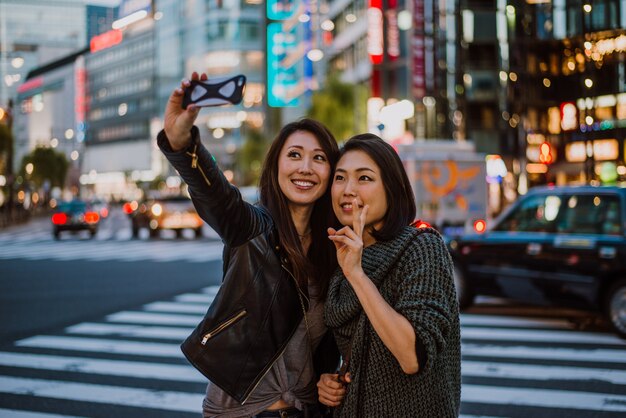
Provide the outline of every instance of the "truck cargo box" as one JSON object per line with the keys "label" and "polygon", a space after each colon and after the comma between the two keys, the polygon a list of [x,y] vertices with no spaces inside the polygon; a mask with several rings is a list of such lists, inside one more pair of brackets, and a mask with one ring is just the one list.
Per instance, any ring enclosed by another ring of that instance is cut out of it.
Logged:
{"label": "truck cargo box", "polygon": [[413,187],[417,205],[417,217],[432,224],[445,234],[452,235],[473,230],[475,221],[487,219],[487,190],[485,154],[476,153],[472,142],[459,142],[451,140],[425,140],[396,146]]}

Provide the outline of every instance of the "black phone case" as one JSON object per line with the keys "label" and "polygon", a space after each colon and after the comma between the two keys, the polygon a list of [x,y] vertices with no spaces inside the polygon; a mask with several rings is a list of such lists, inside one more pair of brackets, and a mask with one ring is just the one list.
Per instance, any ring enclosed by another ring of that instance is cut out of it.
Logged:
{"label": "black phone case", "polygon": [[196,80],[192,80],[190,86],[185,89],[182,106],[184,110],[191,104],[201,107],[214,106],[220,106],[230,104],[237,104],[242,101],[246,78],[243,74],[238,76],[223,78],[216,78],[204,81]]}

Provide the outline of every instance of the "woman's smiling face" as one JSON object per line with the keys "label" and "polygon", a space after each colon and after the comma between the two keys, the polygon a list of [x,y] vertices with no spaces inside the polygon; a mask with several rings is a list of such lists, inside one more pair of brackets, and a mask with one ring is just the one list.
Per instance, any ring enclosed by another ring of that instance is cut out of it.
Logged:
{"label": "woman's smiling face", "polygon": [[327,157],[318,140],[312,133],[305,131],[297,131],[289,136],[282,149],[278,161],[278,180],[280,188],[291,204],[300,205],[312,205],[323,195],[327,188],[330,177],[330,164]]}
{"label": "woman's smiling face", "polygon": [[388,208],[387,199],[380,168],[368,154],[359,150],[353,150],[345,153],[338,162],[331,190],[333,209],[341,224],[345,226],[353,226],[353,203],[355,199],[361,209],[365,204],[369,206],[365,223],[365,229],[364,234],[369,234],[368,230],[372,227],[379,230],[382,225]]}

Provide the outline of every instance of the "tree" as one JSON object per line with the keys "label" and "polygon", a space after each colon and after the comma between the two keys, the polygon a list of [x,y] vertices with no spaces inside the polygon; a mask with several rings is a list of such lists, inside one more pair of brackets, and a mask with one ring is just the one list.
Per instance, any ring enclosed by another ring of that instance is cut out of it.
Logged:
{"label": "tree", "polygon": [[246,134],[246,139],[237,156],[237,166],[240,168],[242,176],[241,183],[242,186],[251,185],[257,185],[260,175],[264,158],[269,146],[269,142],[262,132],[256,129],[249,129]]}
{"label": "tree", "polygon": [[[20,175],[34,184],[38,188],[42,187],[47,180],[51,187],[63,187],[69,166],[69,163],[63,153],[58,152],[51,148],[45,147],[37,147],[30,153],[23,157],[20,170]],[[28,164],[32,164],[32,172],[29,174],[26,169]]]}
{"label": "tree", "polygon": [[4,174],[8,179],[10,174],[9,165],[10,148],[12,147],[13,139],[12,134],[8,126],[1,122],[0,123],[0,174]]}
{"label": "tree", "polygon": [[312,100],[312,104],[307,114],[308,116],[325,124],[331,131],[339,142],[345,140],[357,133],[361,133],[366,131],[366,98],[367,92],[363,86],[345,83],[342,82],[332,75],[328,79],[324,88],[313,93]]}
{"label": "tree", "polygon": [[8,153],[13,140],[12,134],[9,128],[6,124],[0,122],[0,155],[4,157],[4,155]]}

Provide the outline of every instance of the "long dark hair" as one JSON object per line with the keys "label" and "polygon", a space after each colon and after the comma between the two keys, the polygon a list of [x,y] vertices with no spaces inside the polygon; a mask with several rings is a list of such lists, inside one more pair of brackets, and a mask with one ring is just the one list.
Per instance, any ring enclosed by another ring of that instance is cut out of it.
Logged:
{"label": "long dark hair", "polygon": [[388,206],[387,211],[383,219],[384,223],[380,230],[372,229],[371,234],[376,240],[383,241],[392,239],[400,233],[404,227],[412,223],[416,215],[416,205],[412,187],[400,158],[392,146],[374,134],[367,133],[353,136],[342,146],[340,158],[350,151],[361,151],[366,153],[379,167],[385,191]]}
{"label": "long dark hair", "polygon": [[[332,177],[338,159],[339,149],[333,134],[322,124],[312,119],[304,118],[285,125],[280,131],[271,145],[264,162],[259,184],[260,192],[260,203],[268,209],[274,220],[281,246],[287,254],[291,264],[291,269],[302,290],[307,292],[308,277],[314,277],[322,296],[325,296],[330,276],[337,266],[336,253],[334,246],[328,238],[327,228],[339,224],[331,207],[330,189]],[[328,182],[328,187],[324,194],[315,202],[310,220],[311,234],[311,244],[307,255],[305,254],[290,213],[288,201],[280,188],[278,178],[278,164],[280,153],[289,136],[298,131],[309,132],[317,139],[329,162],[331,177]]]}

